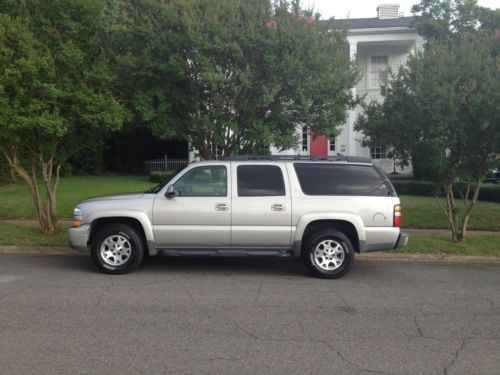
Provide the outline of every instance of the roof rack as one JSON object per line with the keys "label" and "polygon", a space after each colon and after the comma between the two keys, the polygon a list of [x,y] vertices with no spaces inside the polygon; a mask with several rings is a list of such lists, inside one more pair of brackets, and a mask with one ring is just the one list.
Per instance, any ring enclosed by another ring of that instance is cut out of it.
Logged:
{"label": "roof rack", "polygon": [[238,155],[225,157],[220,160],[229,161],[256,161],[260,160],[275,161],[298,161],[302,160],[307,161],[341,161],[363,163],[372,163],[371,159],[366,157],[346,156],[339,154],[335,156],[313,156],[313,157],[306,155]]}

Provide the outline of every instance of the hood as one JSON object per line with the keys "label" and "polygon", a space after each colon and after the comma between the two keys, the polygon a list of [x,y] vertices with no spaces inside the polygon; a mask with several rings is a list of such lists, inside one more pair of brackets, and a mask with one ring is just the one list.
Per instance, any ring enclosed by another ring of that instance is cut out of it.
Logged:
{"label": "hood", "polygon": [[133,193],[128,193],[112,194],[88,198],[79,202],[79,204],[82,203],[101,201],[112,200],[120,200],[135,199],[140,198],[145,194],[142,192],[131,192]]}

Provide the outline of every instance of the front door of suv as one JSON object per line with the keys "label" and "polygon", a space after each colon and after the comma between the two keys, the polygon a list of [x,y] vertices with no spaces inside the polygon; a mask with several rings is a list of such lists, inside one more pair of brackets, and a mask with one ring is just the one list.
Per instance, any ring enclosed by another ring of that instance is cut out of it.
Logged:
{"label": "front door of suv", "polygon": [[228,177],[229,173],[228,166],[223,164],[217,165],[202,165],[189,169],[173,183],[175,196],[169,197],[164,196],[165,189],[155,199],[153,210],[153,229],[156,243],[159,248],[196,248],[229,247],[231,243],[230,227],[231,223],[231,202],[229,181]]}
{"label": "front door of suv", "polygon": [[233,162],[231,167],[233,171],[232,176],[232,186],[234,186],[232,196],[232,224],[231,228],[232,246],[238,248],[289,248],[291,243],[291,199],[287,173],[284,163],[259,163],[253,164]]}

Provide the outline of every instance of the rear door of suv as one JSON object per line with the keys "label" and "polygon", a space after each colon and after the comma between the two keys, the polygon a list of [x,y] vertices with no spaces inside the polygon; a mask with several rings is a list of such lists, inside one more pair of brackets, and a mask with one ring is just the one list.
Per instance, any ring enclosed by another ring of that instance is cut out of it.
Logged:
{"label": "rear door of suv", "polygon": [[231,240],[233,248],[289,248],[291,243],[291,196],[286,167],[284,163],[264,163],[232,162],[232,211]]}

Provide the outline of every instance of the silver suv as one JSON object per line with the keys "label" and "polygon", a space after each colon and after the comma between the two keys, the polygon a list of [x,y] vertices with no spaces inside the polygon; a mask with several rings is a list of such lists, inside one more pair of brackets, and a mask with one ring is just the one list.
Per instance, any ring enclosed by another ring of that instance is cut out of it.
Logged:
{"label": "silver suv", "polygon": [[400,230],[401,210],[400,201],[390,181],[383,171],[364,158],[342,157],[315,159],[300,157],[233,157],[218,161],[192,163],[170,180],[146,192],[90,198],[79,203],[74,211],[75,225],[69,229],[70,245],[77,250],[89,251],[98,268],[107,273],[116,274],[128,272],[140,265],[145,255],[198,256],[257,256],[300,257],[313,275],[325,278],[337,278],[347,274],[354,261],[354,253],[392,249],[406,245],[409,236]]}

